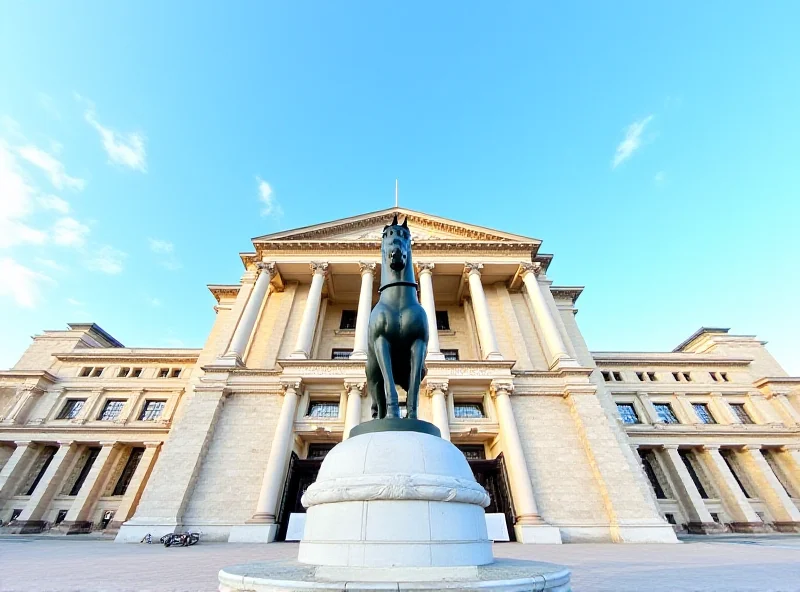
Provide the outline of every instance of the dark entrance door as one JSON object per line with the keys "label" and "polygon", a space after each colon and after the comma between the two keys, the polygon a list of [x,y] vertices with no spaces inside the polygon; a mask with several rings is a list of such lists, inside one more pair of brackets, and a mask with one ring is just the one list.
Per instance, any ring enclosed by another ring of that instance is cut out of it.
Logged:
{"label": "dark entrance door", "polygon": [[486,513],[501,513],[505,515],[510,540],[515,541],[513,505],[512,506],[503,456],[501,455],[495,459],[487,460],[469,460],[469,464],[477,482],[487,490],[491,500],[490,505],[485,509]]}
{"label": "dark entrance door", "polygon": [[315,481],[322,462],[322,458],[301,460],[293,451],[291,457],[287,479],[278,519],[279,528],[276,537],[276,541],[285,541],[290,513],[305,513],[306,509],[302,505],[300,500],[308,487]]}

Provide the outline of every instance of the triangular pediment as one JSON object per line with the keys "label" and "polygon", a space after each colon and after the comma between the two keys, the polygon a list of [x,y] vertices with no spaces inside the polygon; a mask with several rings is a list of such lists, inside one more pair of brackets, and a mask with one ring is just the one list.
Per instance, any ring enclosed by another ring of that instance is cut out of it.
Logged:
{"label": "triangular pediment", "polygon": [[533,244],[540,244],[539,239],[508,233],[435,216],[403,208],[388,209],[334,221],[262,236],[252,239],[254,243],[291,241],[350,242],[380,242],[384,226],[390,223],[396,213],[401,220],[407,217],[413,240],[419,242],[499,242]]}

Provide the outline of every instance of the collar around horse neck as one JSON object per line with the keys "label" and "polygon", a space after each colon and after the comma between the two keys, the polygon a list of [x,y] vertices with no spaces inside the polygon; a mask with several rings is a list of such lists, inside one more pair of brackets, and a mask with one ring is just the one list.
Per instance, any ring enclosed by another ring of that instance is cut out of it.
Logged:
{"label": "collar around horse neck", "polygon": [[417,288],[418,286],[417,282],[401,281],[393,282],[384,285],[378,288],[378,292],[380,293],[384,290],[390,287],[399,286],[404,286]]}

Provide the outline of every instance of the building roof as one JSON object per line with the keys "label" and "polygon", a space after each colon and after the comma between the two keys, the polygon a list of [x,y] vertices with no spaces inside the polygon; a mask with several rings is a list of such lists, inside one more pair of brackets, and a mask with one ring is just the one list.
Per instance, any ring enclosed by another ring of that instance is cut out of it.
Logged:
{"label": "building roof", "polygon": [[701,327],[685,340],[676,347],[672,352],[680,352],[685,351],[685,349],[702,336],[709,334],[727,334],[730,329],[728,328]]}

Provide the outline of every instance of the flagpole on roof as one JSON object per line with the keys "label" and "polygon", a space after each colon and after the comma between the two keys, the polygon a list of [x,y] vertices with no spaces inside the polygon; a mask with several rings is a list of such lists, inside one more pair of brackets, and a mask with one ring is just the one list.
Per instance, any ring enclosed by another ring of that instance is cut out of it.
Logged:
{"label": "flagpole on roof", "polygon": [[395,194],[395,207],[399,207],[399,187],[398,180],[396,177]]}

